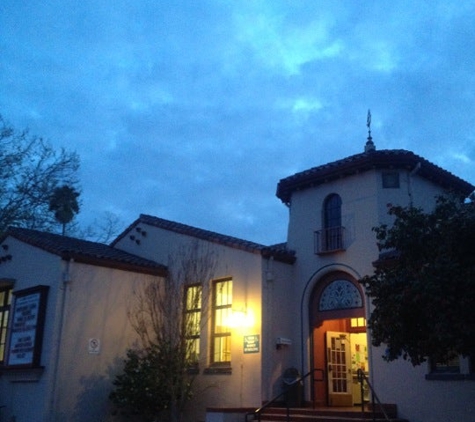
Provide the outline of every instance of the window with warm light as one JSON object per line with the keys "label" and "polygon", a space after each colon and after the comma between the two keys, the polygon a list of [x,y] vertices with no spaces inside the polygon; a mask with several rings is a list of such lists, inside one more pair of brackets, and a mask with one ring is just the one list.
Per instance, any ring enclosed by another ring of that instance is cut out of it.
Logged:
{"label": "window with warm light", "polygon": [[8,325],[10,309],[11,305],[12,293],[12,287],[5,287],[0,289],[0,364],[3,364],[5,356],[5,350],[7,334]]}
{"label": "window with warm light", "polygon": [[232,279],[218,280],[213,282],[212,318],[211,351],[211,364],[230,364],[231,360],[231,331],[230,322],[232,319]]}
{"label": "window with warm light", "polygon": [[186,287],[184,296],[185,304],[184,309],[185,313],[184,318],[184,327],[186,342],[186,351],[190,364],[196,365],[199,360],[200,341],[201,321],[202,295],[202,289],[201,285],[191,285]]}
{"label": "window with warm light", "polygon": [[366,319],[363,317],[360,317],[356,318],[351,318],[350,322],[351,328],[367,327],[366,326]]}

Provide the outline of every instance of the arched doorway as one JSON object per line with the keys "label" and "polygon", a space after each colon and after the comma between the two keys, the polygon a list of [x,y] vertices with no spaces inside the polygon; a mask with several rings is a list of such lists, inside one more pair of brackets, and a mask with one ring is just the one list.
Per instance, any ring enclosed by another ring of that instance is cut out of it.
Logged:
{"label": "arched doorway", "polygon": [[313,368],[321,369],[325,372],[324,382],[316,382],[313,387],[313,398],[316,406],[353,406],[367,399],[365,393],[362,399],[356,373],[359,368],[368,373],[368,352],[366,332],[365,307],[363,292],[358,282],[348,273],[341,271],[335,271],[324,276],[317,283],[311,295],[309,317],[311,331]]}

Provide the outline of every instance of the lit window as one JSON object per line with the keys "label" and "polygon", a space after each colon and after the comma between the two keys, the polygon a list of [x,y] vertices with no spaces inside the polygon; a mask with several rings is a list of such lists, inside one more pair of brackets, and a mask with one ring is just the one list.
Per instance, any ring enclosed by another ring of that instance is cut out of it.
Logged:
{"label": "lit window", "polygon": [[215,281],[213,285],[213,291],[212,314],[213,318],[212,322],[211,357],[211,363],[218,364],[230,364],[231,358],[231,331],[230,324],[232,313],[232,279]]}
{"label": "lit window", "polygon": [[364,317],[360,317],[358,318],[351,318],[351,327],[354,328],[361,327],[365,327],[366,325],[366,320]]}
{"label": "lit window", "polygon": [[11,304],[12,292],[12,287],[0,289],[0,363],[4,362],[8,323]]}
{"label": "lit window", "polygon": [[186,351],[190,364],[197,364],[199,360],[200,340],[201,318],[202,294],[202,287],[199,285],[193,285],[191,286],[187,286],[185,290],[185,307],[184,326],[186,342]]}

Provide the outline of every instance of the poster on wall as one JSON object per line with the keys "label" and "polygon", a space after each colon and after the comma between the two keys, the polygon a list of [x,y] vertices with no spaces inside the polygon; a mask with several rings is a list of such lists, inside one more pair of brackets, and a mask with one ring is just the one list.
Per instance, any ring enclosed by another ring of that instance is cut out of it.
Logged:
{"label": "poster on wall", "polygon": [[12,314],[10,334],[8,345],[8,366],[23,366],[34,367],[40,365],[40,360],[46,305],[48,286],[38,286],[31,288],[13,293],[14,299]]}

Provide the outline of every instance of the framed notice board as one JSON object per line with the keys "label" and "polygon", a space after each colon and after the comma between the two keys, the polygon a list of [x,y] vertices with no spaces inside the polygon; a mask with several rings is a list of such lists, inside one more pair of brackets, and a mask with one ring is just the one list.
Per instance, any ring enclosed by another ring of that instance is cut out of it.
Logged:
{"label": "framed notice board", "polygon": [[47,297],[49,286],[43,286],[41,285],[12,293],[14,297],[10,327],[10,332],[7,353],[7,366],[12,367],[36,367],[40,366],[41,351],[42,347]]}

